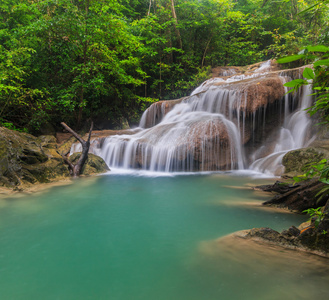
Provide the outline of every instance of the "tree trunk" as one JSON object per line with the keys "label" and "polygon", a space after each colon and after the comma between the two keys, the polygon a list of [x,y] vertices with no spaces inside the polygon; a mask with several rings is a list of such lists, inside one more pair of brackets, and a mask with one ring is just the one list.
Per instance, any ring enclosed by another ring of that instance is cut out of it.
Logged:
{"label": "tree trunk", "polygon": [[149,5],[149,7],[147,15],[148,17],[150,14],[150,12],[152,4],[152,0],[150,0]]}
{"label": "tree trunk", "polygon": [[202,62],[201,66],[203,67],[204,66],[204,62],[206,54],[207,51],[210,43],[212,39],[212,36],[211,36],[207,44],[206,45],[202,60]]}
{"label": "tree trunk", "polygon": [[178,26],[177,16],[175,11],[174,0],[171,0],[171,7],[172,15],[175,20],[174,27],[178,41],[179,48],[182,49],[182,41],[180,32]]}
{"label": "tree trunk", "polygon": [[81,173],[83,167],[88,157],[88,155],[90,144],[90,139],[93,128],[93,122],[91,123],[90,132],[89,130],[88,140],[86,141],[79,135],[63,122],[61,122],[61,125],[75,137],[81,143],[82,147],[82,152],[80,157],[75,165],[66,157],[63,154],[62,156],[66,164],[68,164],[70,173],[73,177],[78,177]]}

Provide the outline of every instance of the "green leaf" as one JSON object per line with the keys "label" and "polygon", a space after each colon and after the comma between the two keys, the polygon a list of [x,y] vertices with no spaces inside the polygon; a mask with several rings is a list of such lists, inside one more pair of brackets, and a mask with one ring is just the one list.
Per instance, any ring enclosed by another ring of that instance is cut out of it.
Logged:
{"label": "green leaf", "polygon": [[303,10],[296,15],[300,15],[304,14],[309,11],[312,10],[317,6],[321,4],[321,1],[316,2],[314,5],[312,5],[309,7]]}
{"label": "green leaf", "polygon": [[294,81],[291,81],[286,83],[285,82],[284,86],[289,87],[296,87],[294,86],[298,85],[298,83]]}
{"label": "green leaf", "polygon": [[329,47],[324,46],[320,45],[316,46],[311,46],[307,47],[307,50],[310,52],[329,52]]}
{"label": "green leaf", "polygon": [[310,68],[306,67],[303,72],[303,77],[305,77],[307,79],[314,79],[315,75],[313,70]]}
{"label": "green leaf", "polygon": [[301,79],[297,79],[293,80],[284,84],[284,86],[289,87],[297,87],[299,85],[307,83],[305,80]]}
{"label": "green leaf", "polygon": [[320,182],[327,184],[329,184],[329,179],[319,179]]}
{"label": "green leaf", "polygon": [[308,82],[302,79],[295,79],[294,81],[300,84],[307,84]]}
{"label": "green leaf", "polygon": [[315,66],[313,67],[324,65],[328,66],[329,64],[329,59],[325,59],[323,60],[316,61],[313,65]]}
{"label": "green leaf", "polygon": [[306,56],[303,54],[299,54],[301,55],[294,55],[281,58],[276,61],[279,63],[286,63],[295,61],[300,59]]}

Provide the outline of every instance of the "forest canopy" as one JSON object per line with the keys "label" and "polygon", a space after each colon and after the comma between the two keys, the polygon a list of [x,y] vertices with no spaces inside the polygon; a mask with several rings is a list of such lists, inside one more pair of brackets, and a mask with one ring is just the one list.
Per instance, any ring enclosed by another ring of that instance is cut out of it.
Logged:
{"label": "forest canopy", "polygon": [[280,0],[276,1],[258,0],[104,0],[1,0],[0,5],[0,126],[37,133],[60,127],[59,123],[64,120],[72,127],[79,129],[93,119],[97,128],[114,128],[126,120],[135,125],[142,111],[151,103],[161,99],[172,99],[184,96],[209,76],[210,69],[215,66],[244,65],[297,53],[307,46],[319,44],[329,45],[329,14],[327,1],[299,0]]}

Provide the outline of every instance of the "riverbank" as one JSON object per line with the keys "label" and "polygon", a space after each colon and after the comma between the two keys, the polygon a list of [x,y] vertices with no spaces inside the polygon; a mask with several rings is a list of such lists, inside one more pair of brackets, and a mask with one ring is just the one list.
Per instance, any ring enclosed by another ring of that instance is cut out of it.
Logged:
{"label": "riverbank", "polygon": [[280,232],[274,230],[270,228],[255,228],[234,233],[233,236],[256,241],[261,241],[268,244],[280,246],[286,248],[302,251],[327,257],[329,257],[329,204],[328,195],[325,194],[319,199],[319,191],[324,188],[324,183],[320,182],[316,179],[309,179],[296,184],[290,184],[286,182],[276,182],[272,185],[267,185],[259,186],[254,189],[264,191],[271,193],[275,193],[271,199],[263,202],[263,206],[269,208],[280,209],[300,214],[307,212],[311,217],[308,222],[302,223],[298,227],[293,226]]}
{"label": "riverbank", "polygon": [[5,187],[0,187],[0,199],[2,198],[15,197],[15,198],[20,197],[24,197],[29,194],[35,194],[45,192],[51,188],[54,187],[59,186],[63,186],[72,184],[72,179],[68,177],[64,177],[64,178],[56,180],[57,181],[46,183],[37,183],[24,188],[25,189],[13,189]]}

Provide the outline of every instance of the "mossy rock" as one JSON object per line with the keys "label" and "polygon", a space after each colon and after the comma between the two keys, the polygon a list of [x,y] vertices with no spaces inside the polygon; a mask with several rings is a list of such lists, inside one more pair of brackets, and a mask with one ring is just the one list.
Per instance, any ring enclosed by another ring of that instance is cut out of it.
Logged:
{"label": "mossy rock", "polygon": [[72,144],[73,144],[77,142],[77,139],[75,137],[71,137],[59,146],[58,147],[58,151],[60,154],[67,155],[69,152],[70,154],[70,148],[71,150]]}
{"label": "mossy rock", "polygon": [[[103,159],[100,157],[96,155],[89,153],[85,164],[82,170],[82,175],[88,175],[104,173],[110,170]],[[73,153],[69,158],[70,161],[75,164],[78,160],[80,157],[81,153]]]}
{"label": "mossy rock", "polygon": [[304,174],[307,170],[307,165],[314,163],[316,163],[325,158],[329,158],[328,153],[322,149],[310,147],[308,148],[303,148],[295,150],[289,152],[283,157],[282,162],[285,168],[285,172],[289,175],[294,176]]}
{"label": "mossy rock", "polygon": [[[19,132],[0,127],[0,186],[17,189],[23,189],[37,183],[46,183],[59,180],[70,177],[68,167],[65,163],[61,155],[56,152],[58,151],[55,136],[45,136],[35,137],[29,134]],[[103,159],[90,153],[83,169],[83,175],[87,175],[103,173],[109,171],[109,169]],[[77,153],[69,157],[74,163],[81,154]]]}
{"label": "mossy rock", "polygon": [[24,188],[35,183],[44,183],[70,176],[63,159],[56,151],[56,139],[52,136],[45,136],[35,137],[29,134],[10,130],[9,129],[0,127],[0,186],[3,186],[13,188],[17,187]]}

